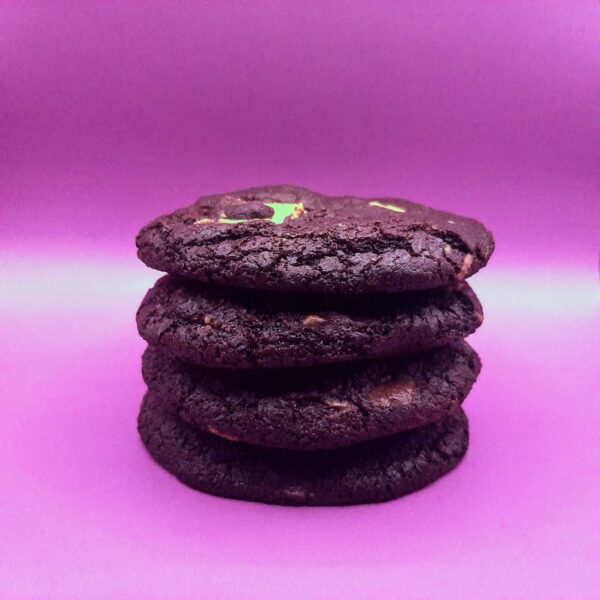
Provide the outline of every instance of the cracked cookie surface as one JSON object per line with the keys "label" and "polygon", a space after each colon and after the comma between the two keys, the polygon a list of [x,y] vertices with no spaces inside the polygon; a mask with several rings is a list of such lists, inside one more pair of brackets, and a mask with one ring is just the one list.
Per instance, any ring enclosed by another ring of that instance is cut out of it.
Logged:
{"label": "cracked cookie surface", "polygon": [[137,313],[137,323],[140,334],[148,343],[166,349],[183,360],[204,366],[238,369],[306,366],[404,354],[437,346],[466,337],[480,325],[483,318],[481,306],[469,286],[464,282],[454,289],[445,288],[398,294],[381,294],[356,297],[324,295],[289,295],[255,291],[208,287],[192,280],[174,276],[164,276],[147,293]]}
{"label": "cracked cookie surface", "polygon": [[179,419],[196,427],[229,440],[270,447],[309,451],[335,448],[390,435],[437,421],[457,411],[470,390],[480,370],[480,362],[476,353],[464,341],[404,358],[396,358],[294,370],[248,371],[228,371],[204,368],[182,362],[153,347],[148,347],[143,357],[143,377],[150,391]]}
{"label": "cracked cookie surface", "polygon": [[340,449],[307,453],[253,446],[229,441],[195,429],[172,416],[153,395],[147,393],[138,418],[138,429],[143,442],[154,460],[188,486],[212,494],[226,497],[286,505],[339,505],[387,501],[417,490],[431,483],[455,467],[467,451],[468,444],[468,424],[464,413],[460,411],[433,424],[392,436]]}
{"label": "cracked cookie surface", "polygon": [[396,198],[327,197],[300,187],[281,185],[248,189],[221,195],[203,197],[191,206],[160,217],[143,227],[137,237],[138,256],[150,267],[170,273],[191,277],[206,283],[235,287],[313,293],[352,293],[394,292],[431,288],[455,284],[475,273],[486,264],[494,248],[493,236],[477,221]]}

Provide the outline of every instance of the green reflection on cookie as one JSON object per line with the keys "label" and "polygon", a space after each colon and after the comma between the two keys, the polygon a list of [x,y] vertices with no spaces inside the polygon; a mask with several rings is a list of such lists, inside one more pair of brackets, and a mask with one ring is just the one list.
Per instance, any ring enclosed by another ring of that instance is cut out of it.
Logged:
{"label": "green reflection on cookie", "polygon": [[268,219],[275,224],[282,224],[286,218],[296,219],[302,215],[305,211],[303,203],[263,203],[268,207],[272,208],[274,212],[273,216]]}
{"label": "green reflection on cookie", "polygon": [[393,212],[404,213],[405,213],[407,209],[393,205],[388,204],[384,204],[378,201],[369,201],[369,206],[377,207],[387,209],[393,211]]}
{"label": "green reflection on cookie", "polygon": [[265,206],[272,208],[274,214],[270,217],[262,218],[234,219],[226,218],[223,212],[217,220],[206,218],[196,220],[194,224],[220,223],[227,224],[234,224],[255,221],[269,221],[275,224],[283,224],[287,218],[296,219],[302,215],[305,211],[303,203],[271,203],[265,202]]}

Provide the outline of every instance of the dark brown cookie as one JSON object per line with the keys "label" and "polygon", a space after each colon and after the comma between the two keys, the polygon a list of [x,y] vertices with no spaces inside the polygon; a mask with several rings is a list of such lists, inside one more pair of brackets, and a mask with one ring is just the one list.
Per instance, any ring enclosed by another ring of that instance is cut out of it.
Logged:
{"label": "dark brown cookie", "polygon": [[467,283],[454,290],[444,288],[410,293],[355,297],[282,295],[273,293],[208,287],[192,280],[169,276],[160,279],[147,294],[138,310],[137,322],[140,335],[150,344],[165,348],[181,359],[205,366],[237,369],[305,366],[403,354],[441,345],[468,336],[482,323],[482,308]]}
{"label": "dark brown cookie", "polygon": [[182,362],[153,347],[147,348],[143,358],[143,374],[150,391],[164,403],[168,410],[187,423],[230,440],[271,447],[310,451],[335,448],[393,434],[440,420],[457,410],[469,392],[480,370],[480,362],[476,353],[464,341],[407,357],[298,369],[292,372],[288,370],[252,371],[229,371],[199,367]]}
{"label": "dark brown cookie", "polygon": [[410,493],[431,483],[455,467],[464,455],[468,446],[468,425],[464,413],[460,411],[436,423],[393,436],[340,449],[307,453],[265,448],[232,442],[195,429],[170,415],[161,403],[148,393],[143,403],[138,421],[140,435],[149,452],[158,463],[190,487],[216,495],[240,499],[287,505],[341,505],[385,501]]}
{"label": "dark brown cookie", "polygon": [[493,238],[483,225],[475,220],[436,210],[401,199],[385,198],[326,197],[303,188],[282,185],[249,189],[222,195],[204,197],[191,206],[154,220],[140,231],[137,238],[138,255],[149,267],[194,278],[206,283],[247,288],[318,293],[350,293],[395,292],[451,285],[464,280],[486,264],[494,248]]}

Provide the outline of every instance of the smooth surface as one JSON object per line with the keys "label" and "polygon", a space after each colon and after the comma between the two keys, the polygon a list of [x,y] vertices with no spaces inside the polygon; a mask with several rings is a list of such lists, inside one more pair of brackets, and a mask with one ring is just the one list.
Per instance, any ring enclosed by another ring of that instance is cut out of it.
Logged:
{"label": "smooth surface", "polygon": [[[600,590],[599,323],[600,6],[595,2],[365,2],[57,3],[1,3],[0,110],[0,598],[409,598],[594,599]],[[483,361],[482,374],[465,406],[471,422],[472,444],[463,466],[430,488],[390,504],[338,509],[286,509],[217,499],[187,490],[151,462],[137,438],[134,421],[143,392],[139,363],[143,345],[135,332],[134,313],[143,294],[157,276],[135,260],[133,236],[148,219],[203,194],[286,180],[328,193],[395,194],[483,219],[496,236],[498,249],[488,268],[471,280],[484,305],[487,320],[472,340]]]}

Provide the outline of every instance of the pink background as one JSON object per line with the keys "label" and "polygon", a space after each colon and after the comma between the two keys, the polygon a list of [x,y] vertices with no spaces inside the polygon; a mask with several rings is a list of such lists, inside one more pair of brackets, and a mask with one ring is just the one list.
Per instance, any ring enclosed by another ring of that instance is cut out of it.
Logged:
{"label": "pink background", "polygon": [[[600,598],[600,446],[598,253],[600,228],[600,5],[596,2],[419,2],[38,2],[0,3],[0,315],[2,335],[0,350],[0,598],[578,598]],[[291,509],[224,500],[189,491],[152,463],[138,441],[134,422],[143,387],[139,370],[142,345],[132,319],[143,293],[157,276],[135,260],[133,237],[146,220],[205,194],[269,182],[292,182],[331,193],[399,195],[480,218],[495,232],[498,248],[489,268],[471,280],[486,309],[486,325],[471,339],[485,362],[482,375],[466,405],[472,424],[472,447],[461,468],[426,490],[389,504],[335,509]]]}

